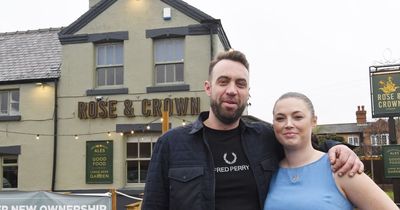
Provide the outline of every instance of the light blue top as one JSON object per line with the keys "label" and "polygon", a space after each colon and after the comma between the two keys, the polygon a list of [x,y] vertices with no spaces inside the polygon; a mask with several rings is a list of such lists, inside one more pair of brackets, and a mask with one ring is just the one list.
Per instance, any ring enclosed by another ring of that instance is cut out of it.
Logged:
{"label": "light blue top", "polygon": [[271,181],[267,198],[265,203],[264,210],[345,210],[353,210],[352,204],[345,198],[336,185],[331,168],[328,156],[326,153],[319,160],[299,168],[280,168],[274,175]]}

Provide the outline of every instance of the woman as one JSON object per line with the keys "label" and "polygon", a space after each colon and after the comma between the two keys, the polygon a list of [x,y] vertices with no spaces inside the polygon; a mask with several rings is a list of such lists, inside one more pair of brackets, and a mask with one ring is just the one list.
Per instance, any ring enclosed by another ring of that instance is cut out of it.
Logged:
{"label": "woman", "polygon": [[347,176],[340,177],[336,174],[332,174],[328,157],[326,154],[314,149],[311,142],[313,128],[317,125],[317,120],[312,103],[306,96],[300,93],[290,92],[281,96],[276,102],[273,111],[273,126],[276,137],[283,146],[285,153],[285,157],[280,163],[280,168],[275,174],[271,182],[269,192],[265,203],[264,210],[290,210],[294,209],[299,210],[353,210],[353,205],[362,210],[398,210],[396,204],[364,173],[358,174],[351,178]]}

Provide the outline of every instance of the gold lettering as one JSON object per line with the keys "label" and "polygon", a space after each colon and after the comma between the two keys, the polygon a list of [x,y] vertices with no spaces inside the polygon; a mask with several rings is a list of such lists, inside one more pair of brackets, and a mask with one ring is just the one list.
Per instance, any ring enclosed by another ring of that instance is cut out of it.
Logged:
{"label": "gold lettering", "polygon": [[117,101],[115,100],[110,100],[109,103],[109,117],[112,118],[116,118],[117,116],[116,112],[115,114],[116,108]]}
{"label": "gold lettering", "polygon": [[128,117],[132,117],[136,116],[134,114],[134,108],[132,107],[133,103],[132,101],[127,99],[127,100],[124,101],[124,115]]}
{"label": "gold lettering", "polygon": [[81,119],[87,119],[88,117],[86,113],[87,113],[87,106],[85,102],[78,102],[78,117]]}
{"label": "gold lettering", "polygon": [[142,115],[145,117],[147,117],[151,115],[151,112],[149,106],[150,108],[151,104],[150,100],[146,99],[142,100]]}
{"label": "gold lettering", "polygon": [[198,115],[200,112],[200,98],[198,97],[195,98],[193,97],[190,98],[191,102],[191,114],[194,115]]}
{"label": "gold lettering", "polygon": [[93,119],[95,119],[97,116],[97,103],[92,101],[88,103],[88,116]]}
{"label": "gold lettering", "polygon": [[186,115],[187,114],[188,104],[189,99],[187,98],[175,98],[175,103],[177,115],[182,116],[182,115]]}
{"label": "gold lettering", "polygon": [[173,100],[171,98],[168,98],[164,99],[164,105],[163,103],[164,107],[164,111],[168,111],[169,115],[172,115],[173,113]]}
{"label": "gold lettering", "polygon": [[162,116],[161,108],[161,104],[162,105],[160,100],[158,99],[153,99],[153,116]]}
{"label": "gold lettering", "polygon": [[104,118],[106,118],[108,116],[107,107],[107,102],[103,101],[99,101],[98,103],[99,113],[98,112],[99,117]]}

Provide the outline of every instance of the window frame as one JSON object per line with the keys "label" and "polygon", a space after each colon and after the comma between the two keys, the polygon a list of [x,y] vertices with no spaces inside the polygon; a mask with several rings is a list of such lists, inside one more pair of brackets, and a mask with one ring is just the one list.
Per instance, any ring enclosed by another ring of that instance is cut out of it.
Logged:
{"label": "window frame", "polygon": [[[0,156],[0,174],[3,176],[0,176],[1,182],[2,183],[0,189],[4,191],[9,190],[17,190],[18,188],[18,184],[19,164],[19,156],[17,155],[3,155],[5,156]],[[16,172],[17,170],[16,179],[16,187],[12,187],[6,188],[3,187],[4,183],[4,168],[7,167],[14,167],[12,166],[16,166]],[[16,159],[16,162],[10,163],[5,163],[4,160],[8,157],[12,157]]]}
{"label": "window frame", "polygon": [[[20,93],[19,89],[13,89],[9,90],[0,90],[0,95],[4,94],[3,93],[7,94],[7,108],[6,113],[3,114],[2,112],[3,110],[0,111],[0,117],[9,116],[16,116],[20,115]],[[18,95],[18,101],[14,101],[13,98],[13,93],[17,93]],[[12,106],[13,104],[17,104],[18,110],[16,111],[13,110]],[[0,109],[2,108],[1,99],[0,100]]]}
{"label": "window frame", "polygon": [[[141,166],[141,162],[147,162],[147,167],[150,162],[153,152],[155,144],[159,136],[150,135],[146,135],[138,136],[133,135],[129,137],[128,138],[126,142],[126,149],[125,153],[126,157],[126,164],[125,168],[126,172],[126,184],[129,185],[135,185],[144,186],[145,182],[141,180],[146,180],[146,177],[142,178],[141,175],[143,175],[142,169]],[[137,182],[130,181],[128,178],[129,177],[128,162],[137,162]],[[148,157],[141,157],[140,146],[141,143],[150,143],[150,156]],[[137,150],[137,157],[128,157],[128,144],[137,144],[136,148]],[[147,170],[145,173],[147,174]]]}
{"label": "window frame", "polygon": [[[371,144],[373,146],[389,145],[390,143],[389,138],[389,134],[385,133],[383,134],[374,134],[370,136]],[[386,142],[383,142],[384,141]]]}
{"label": "window frame", "polygon": [[[185,69],[184,65],[185,55],[185,37],[173,37],[175,38],[170,38],[154,39],[153,42],[154,48],[153,46],[154,54],[154,69],[153,67],[154,75],[154,85],[156,86],[175,85],[184,84],[185,80],[184,75],[185,77]],[[161,71],[160,67],[163,67],[162,72],[163,70],[163,79],[159,81],[159,71]],[[173,81],[167,81],[170,76],[168,70],[172,71],[173,77],[172,75]],[[173,55],[165,53],[164,51],[169,52],[173,51],[178,52]],[[168,56],[158,58],[159,56],[164,54]],[[173,69],[167,69],[172,65]],[[174,50],[170,49],[174,47]],[[178,44],[175,43],[178,42]]]}
{"label": "window frame", "polygon": [[357,146],[361,145],[360,144],[360,138],[357,136],[350,136],[349,135],[348,140],[347,142],[352,145]]}
{"label": "window frame", "polygon": [[[123,87],[124,83],[124,42],[109,42],[103,43],[95,44],[95,51],[96,55],[95,64],[95,75],[96,83],[95,81],[96,88],[106,88]],[[110,45],[113,49],[112,54],[113,58],[106,57],[109,55],[107,50]],[[100,70],[104,71],[104,78],[101,85],[100,82]],[[100,61],[100,50],[103,49],[104,53],[103,57],[104,61]],[[112,85],[109,81],[109,72],[112,72],[113,77]],[[120,47],[121,52],[118,52],[118,47]],[[121,77],[121,81],[117,78],[120,76]],[[118,53],[121,56],[118,59]],[[111,58],[114,61],[109,62]]]}

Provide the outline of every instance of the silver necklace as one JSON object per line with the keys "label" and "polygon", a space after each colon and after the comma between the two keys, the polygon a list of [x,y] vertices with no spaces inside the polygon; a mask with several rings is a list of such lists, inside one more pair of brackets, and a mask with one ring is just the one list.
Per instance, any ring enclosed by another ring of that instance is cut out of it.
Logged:
{"label": "silver necklace", "polygon": [[299,167],[301,168],[287,168],[287,174],[289,179],[291,183],[296,183],[300,182],[303,174],[303,171],[304,167]]}

